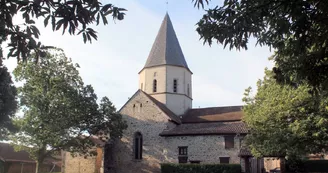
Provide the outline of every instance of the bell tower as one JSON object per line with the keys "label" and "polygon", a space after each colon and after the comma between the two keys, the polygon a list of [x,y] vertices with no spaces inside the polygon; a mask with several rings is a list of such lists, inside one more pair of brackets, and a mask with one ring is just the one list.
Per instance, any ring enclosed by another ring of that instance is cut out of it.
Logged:
{"label": "bell tower", "polygon": [[173,112],[177,115],[183,115],[188,109],[192,108],[192,73],[189,68],[185,59],[181,48],[173,27],[172,23],[168,14],[166,14],[160,28],[149,55],[144,67],[139,73],[139,89],[145,92],[164,104]]}

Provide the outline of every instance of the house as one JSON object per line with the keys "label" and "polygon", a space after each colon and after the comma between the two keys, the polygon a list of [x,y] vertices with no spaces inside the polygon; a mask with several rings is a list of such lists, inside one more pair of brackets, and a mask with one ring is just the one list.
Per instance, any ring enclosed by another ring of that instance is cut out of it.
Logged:
{"label": "house", "polygon": [[[138,89],[119,111],[127,122],[128,127],[124,132],[123,138],[113,144],[113,148],[112,159],[110,164],[110,171],[118,173],[147,173],[160,172],[160,163],[213,163],[217,164],[222,163],[234,163],[244,165],[242,159],[239,155],[242,140],[248,131],[245,124],[241,120],[243,115],[242,106],[212,107],[208,108],[198,108],[196,109],[192,107],[193,97],[192,72],[188,65],[181,48],[169,16],[170,15],[166,14],[162,23],[160,29],[144,66],[139,73],[139,82]],[[214,91],[203,91],[206,92],[216,92]]]}
{"label": "house", "polygon": [[[23,150],[16,152],[13,147],[9,144],[5,143],[0,143],[0,173],[35,173],[36,163],[33,159],[30,158],[29,153]],[[46,159],[41,167],[41,171],[39,172],[60,172],[61,170],[61,162],[60,158],[56,158],[50,157]]]}

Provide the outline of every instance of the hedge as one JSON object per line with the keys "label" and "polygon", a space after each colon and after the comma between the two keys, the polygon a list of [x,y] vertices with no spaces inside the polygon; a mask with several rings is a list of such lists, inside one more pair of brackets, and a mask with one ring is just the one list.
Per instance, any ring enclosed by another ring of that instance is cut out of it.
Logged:
{"label": "hedge", "polygon": [[168,164],[161,164],[161,173],[241,173],[241,165],[239,164],[170,164],[166,163]]}
{"label": "hedge", "polygon": [[328,172],[328,160],[301,160],[303,161],[286,162],[286,170],[289,172]]}

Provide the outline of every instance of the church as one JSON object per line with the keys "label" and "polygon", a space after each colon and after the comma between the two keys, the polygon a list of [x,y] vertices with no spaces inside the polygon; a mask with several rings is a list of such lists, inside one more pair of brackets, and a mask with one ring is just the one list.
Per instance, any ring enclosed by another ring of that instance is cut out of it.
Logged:
{"label": "church", "polygon": [[179,43],[171,21],[169,15],[166,14],[160,28],[152,47],[147,60],[144,66],[139,73],[139,82],[138,89],[119,111],[127,122],[128,128],[124,131],[124,135],[120,141],[116,141],[113,147],[111,169],[118,173],[152,173],[160,172],[160,163],[176,163],[215,164],[224,163],[232,164],[234,163],[243,165],[243,160],[240,156],[241,145],[243,138],[248,132],[246,126],[241,120],[243,115],[241,106],[198,108],[196,109],[192,107],[193,98],[192,71],[189,67]]}

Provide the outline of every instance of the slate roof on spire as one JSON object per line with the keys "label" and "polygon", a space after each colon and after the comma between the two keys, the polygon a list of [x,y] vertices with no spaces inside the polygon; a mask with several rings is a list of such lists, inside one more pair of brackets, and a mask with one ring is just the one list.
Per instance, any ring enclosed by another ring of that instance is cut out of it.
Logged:
{"label": "slate roof on spire", "polygon": [[144,68],[162,65],[171,65],[184,67],[188,69],[190,71],[186,62],[181,48],[175,32],[172,23],[168,14],[166,14],[156,38],[151,50]]}

